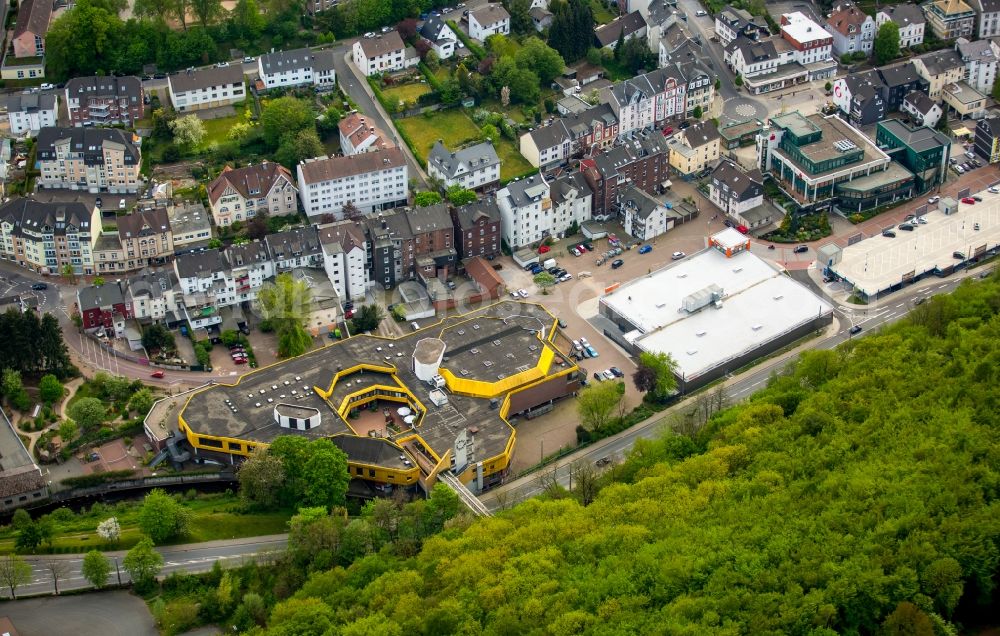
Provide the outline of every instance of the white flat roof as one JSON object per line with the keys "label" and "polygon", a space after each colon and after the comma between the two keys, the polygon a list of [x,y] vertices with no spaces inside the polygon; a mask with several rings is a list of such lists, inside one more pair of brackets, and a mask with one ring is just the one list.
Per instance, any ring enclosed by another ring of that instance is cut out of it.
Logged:
{"label": "white flat roof", "polygon": [[798,42],[804,44],[815,40],[831,38],[832,36],[824,28],[802,13],[798,11],[794,12],[788,13],[782,16],[789,20],[789,24],[781,25],[781,30],[785,31]]}
{"label": "white flat roof", "polygon": [[[742,252],[728,259],[713,247],[629,283],[602,298],[601,302],[633,322],[644,334],[635,339],[636,345],[645,350],[669,353],[677,363],[677,373],[688,379],[696,377],[731,359],[753,350],[816,317],[833,311],[831,305],[763,259],[749,252]],[[721,309],[711,305],[689,314],[681,309],[684,298],[713,284],[718,285],[724,292]]]}
{"label": "white flat roof", "polygon": [[716,242],[724,248],[731,249],[746,245],[748,237],[732,227],[726,227],[725,229],[712,235],[711,239]]}
{"label": "white flat roof", "polygon": [[[988,250],[1000,245],[1000,195],[984,192],[978,194],[984,200],[973,205],[958,203],[958,212],[948,215],[936,210],[925,214],[927,225],[917,225],[914,231],[895,230],[896,238],[887,238],[879,234],[843,248],[840,262],[832,266],[832,270],[866,294],[873,295],[901,282],[903,275],[911,272],[916,276],[939,268],[944,269],[959,262],[952,254],[957,251],[969,256],[984,246]],[[981,229],[974,229],[976,222]]]}

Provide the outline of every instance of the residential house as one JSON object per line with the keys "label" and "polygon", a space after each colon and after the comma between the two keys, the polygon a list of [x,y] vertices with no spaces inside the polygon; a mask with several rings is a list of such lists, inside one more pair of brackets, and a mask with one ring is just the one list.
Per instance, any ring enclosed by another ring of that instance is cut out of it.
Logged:
{"label": "residential house", "polygon": [[454,55],[457,44],[457,36],[445,22],[443,18],[439,16],[432,16],[427,19],[419,30],[419,35],[425,39],[430,43],[432,48],[441,60],[448,59]]}
{"label": "residential house", "polygon": [[894,22],[899,28],[900,48],[909,48],[923,43],[925,30],[926,19],[921,8],[915,4],[907,3],[895,5],[883,6],[878,9],[875,20],[876,28],[876,34],[883,24],[887,22]]}
{"label": "residential house", "polygon": [[502,223],[500,210],[495,199],[489,197],[452,209],[452,218],[456,235],[455,243],[459,256],[463,261],[475,257],[483,257],[491,260],[501,254]]}
{"label": "residential house", "polygon": [[131,272],[168,262],[174,255],[173,235],[166,206],[155,206],[144,209],[138,209],[124,216],[116,217],[117,232],[106,239],[99,240],[92,251],[97,273],[103,275]]}
{"label": "residential house", "polygon": [[943,113],[941,107],[927,96],[923,91],[913,91],[905,97],[901,111],[909,115],[917,125],[935,128]]}
{"label": "residential house", "polygon": [[143,323],[165,323],[168,327],[172,327],[180,322],[183,311],[183,300],[176,275],[172,268],[168,269],[145,271],[127,279],[126,294],[126,302],[130,305],[133,317]]}
{"label": "residential house", "polygon": [[573,151],[572,139],[562,119],[556,119],[552,123],[542,126],[521,135],[519,142],[519,151],[533,167],[544,169],[564,163],[569,159]]}
{"label": "residential house", "polygon": [[286,270],[302,268],[318,268],[323,267],[323,251],[316,225],[292,228],[276,233],[267,235],[264,240],[276,274]]}
{"label": "residential house", "polygon": [[916,73],[928,83],[927,93],[929,97],[935,100],[941,100],[944,86],[962,81],[967,70],[966,66],[958,52],[952,49],[943,49],[918,56],[912,59]]}
{"label": "residential house", "polygon": [[316,51],[308,48],[301,48],[292,50],[267,53],[260,55],[257,61],[259,78],[266,90],[305,86],[311,86],[319,90],[334,89],[336,76],[334,65],[334,51],[329,49]]}
{"label": "residential house", "polygon": [[[585,180],[574,175],[567,175],[555,180],[551,185],[542,175],[534,175],[527,178],[512,182],[497,193],[497,202],[501,215],[501,230],[503,238],[512,250],[540,242],[548,237],[560,238],[574,224],[579,225],[590,218],[592,192]],[[554,203],[553,194],[560,200]]]}
{"label": "residential house", "polygon": [[318,218],[328,213],[340,218],[344,217],[344,207],[348,205],[361,212],[388,209],[407,202],[409,192],[407,164],[401,150],[394,147],[378,151],[343,157],[320,157],[305,160],[297,165],[297,178],[300,196],[304,208],[309,218]]}
{"label": "residential house", "polygon": [[641,189],[629,184],[622,191],[616,204],[624,228],[627,234],[641,241],[651,241],[672,229],[677,224],[685,222],[694,216],[695,210],[684,205],[684,209],[675,209],[673,202],[661,202]]}
{"label": "residential house", "polygon": [[669,143],[670,151],[670,165],[680,174],[686,176],[692,176],[710,167],[719,159],[721,150],[720,138],[716,124],[711,120],[705,120],[675,134]]}
{"label": "residential house", "polygon": [[619,123],[619,136],[627,135],[635,131],[651,127],[659,128],[671,121],[678,121],[686,117],[687,109],[686,99],[687,81],[676,66],[668,66],[633,78],[624,80],[602,90],[600,96],[601,102],[610,105]]}
{"label": "residential house", "polygon": [[702,48],[692,40],[688,39],[668,52],[665,47],[661,47],[660,68],[675,65],[687,82],[685,91],[687,116],[693,116],[699,108],[703,114],[709,111],[715,96],[715,82],[716,74],[709,71],[702,59]]}
{"label": "residential house", "polygon": [[533,25],[536,31],[540,32],[550,27],[554,18],[554,14],[546,8],[538,7],[533,7],[528,11]]}
{"label": "residential house", "polygon": [[212,216],[200,201],[185,201],[176,203],[170,202],[163,205],[167,210],[173,237],[174,251],[180,251],[194,249],[207,246],[212,237]]}
{"label": "residential house", "polygon": [[133,317],[131,305],[124,294],[120,283],[109,283],[103,285],[82,287],[77,290],[77,305],[82,321],[82,326],[84,330],[91,333],[99,331],[110,338],[119,337],[125,334],[125,322]]}
{"label": "residential house", "polygon": [[780,57],[775,46],[776,39],[752,40],[743,36],[736,36],[726,46],[724,52],[724,59],[728,67],[736,74],[746,80],[755,76],[773,73],[777,71]]}
{"label": "residential house", "polygon": [[976,11],[963,0],[933,0],[923,5],[923,9],[929,27],[939,39],[950,40],[960,37],[971,37],[975,31]]}
{"label": "residential house", "polygon": [[51,0],[23,0],[18,9],[11,45],[15,58],[43,57],[45,53],[45,39],[52,13],[54,4]]}
{"label": "residential house", "polygon": [[312,16],[327,10],[340,4],[340,0],[307,0],[306,5],[306,11]]}
{"label": "residential house", "polygon": [[174,268],[183,302],[178,307],[182,314],[179,318],[187,321],[192,329],[205,328],[221,324],[222,320],[220,309],[236,302],[236,290],[225,254],[221,250],[213,248],[201,251],[189,252],[177,255],[174,261]]}
{"label": "residential house", "polygon": [[974,152],[989,163],[994,164],[1000,162],[1000,117],[987,117],[982,119],[978,122],[975,130],[974,145]]}
{"label": "residential house", "polygon": [[915,90],[927,92],[930,86],[929,82],[923,78],[917,70],[916,65],[911,61],[880,68],[878,72],[885,87],[886,112],[895,112],[899,110],[906,95]]}
{"label": "residential house", "polygon": [[834,6],[826,24],[826,29],[833,37],[833,53],[838,56],[851,55],[857,53],[862,53],[868,56],[872,53],[876,30],[876,22],[872,17],[859,9],[853,2],[845,1]]}
{"label": "residential house", "polygon": [[618,199],[619,190],[629,182],[651,194],[661,193],[670,184],[668,173],[670,150],[667,140],[657,129],[636,134],[633,139],[625,140],[618,146],[584,159],[581,163],[581,171],[593,191],[593,216],[600,219],[609,218],[613,211],[614,202]]}
{"label": "residential house", "polygon": [[363,220],[368,238],[368,261],[366,268],[372,281],[386,289],[393,289],[398,282],[415,279],[415,242],[404,208],[400,208],[366,215]]}
{"label": "residential house", "polygon": [[884,119],[888,111],[886,95],[887,89],[877,69],[864,72],[848,74],[834,82],[833,89],[833,101],[855,126],[865,126]]}
{"label": "residential house", "polygon": [[1000,0],[968,0],[968,3],[976,13],[976,22],[977,26],[976,33],[978,38],[983,39],[991,38],[1000,36]]}
{"label": "residential house", "polygon": [[742,35],[736,37],[725,47],[724,58],[728,67],[741,76],[748,91],[753,94],[765,93],[807,81],[820,80],[833,77],[838,64],[831,58],[833,38],[826,30],[799,11],[781,15],[779,35],[763,40],[753,41]]}
{"label": "residential house", "polygon": [[63,91],[70,123],[74,126],[111,124],[121,124],[132,128],[144,115],[144,97],[140,78],[133,76],[91,76],[69,78]]}
{"label": "residential house", "polygon": [[221,228],[236,222],[244,222],[256,216],[261,210],[272,216],[284,216],[297,213],[298,207],[297,198],[298,192],[292,174],[279,163],[264,161],[263,163],[235,169],[225,166],[219,176],[207,186],[207,193],[214,223]]}
{"label": "residential house", "polygon": [[277,271],[266,241],[260,239],[228,247],[225,253],[228,268],[228,280],[231,281],[233,295],[229,303],[233,305],[254,300],[266,281],[274,277]]}
{"label": "residential house", "polygon": [[28,198],[14,198],[0,205],[0,245],[4,258],[38,273],[59,275],[69,266],[76,275],[93,275],[95,271],[92,251],[101,229],[101,211],[95,207],[89,208],[81,202],[59,202],[45,203]]}
{"label": "residential house", "polygon": [[988,97],[977,90],[964,81],[960,81],[956,83],[946,84],[942,91],[942,99],[946,108],[950,107],[961,119],[978,119],[984,116]]}
{"label": "residential house", "polygon": [[405,46],[398,32],[394,30],[384,34],[379,34],[374,37],[367,37],[359,38],[352,47],[353,59],[354,63],[366,76],[370,76],[385,72],[399,71],[405,69]]}
{"label": "residential house", "polygon": [[733,40],[741,36],[753,41],[762,36],[766,37],[768,33],[766,26],[762,28],[758,23],[757,19],[744,9],[738,9],[728,5],[722,10],[715,14],[715,32],[722,46],[726,47]]}
{"label": "residential house", "polygon": [[363,300],[369,285],[368,254],[368,244],[363,225],[358,220],[345,220],[318,226],[318,233],[323,253],[323,267],[338,296],[345,301]]}
{"label": "residential house", "polygon": [[619,133],[618,120],[609,104],[598,104],[578,113],[565,116],[562,121],[570,137],[571,143],[570,154],[575,155],[595,151],[609,147],[618,139]]}
{"label": "residential house", "polygon": [[350,113],[339,122],[340,147],[343,155],[347,156],[367,152],[385,149],[395,145],[386,134],[364,115],[355,111]]}
{"label": "residential house", "polygon": [[179,113],[230,105],[244,101],[246,95],[242,67],[238,64],[222,67],[214,66],[195,70],[191,69],[168,76],[168,93],[172,104]]}
{"label": "residential house", "polygon": [[996,79],[998,61],[990,42],[986,40],[978,40],[971,42],[964,38],[957,38],[955,48],[965,65],[965,69],[963,78],[968,84],[981,93],[988,94],[992,91]]}
{"label": "residential house", "polygon": [[491,35],[510,35],[510,15],[500,3],[490,3],[470,10],[468,16],[468,29],[470,38],[484,42]]}
{"label": "residential house", "polygon": [[473,190],[492,190],[500,183],[500,161],[491,141],[485,141],[450,153],[439,139],[432,148],[427,160],[427,171],[429,176],[440,179],[446,187],[457,186]]}
{"label": "residential house", "polygon": [[14,135],[32,137],[36,136],[41,128],[55,126],[57,122],[57,112],[58,108],[56,95],[49,93],[41,93],[26,94],[16,93],[8,97],[7,105],[10,127],[10,132]]}
{"label": "residential house", "polygon": [[39,131],[36,146],[36,164],[40,172],[37,182],[38,186],[46,188],[64,188],[91,192],[136,193],[142,184],[140,173],[141,153],[134,134],[119,129],[73,128],[46,127]]}
{"label": "residential house", "polygon": [[457,271],[458,253],[455,245],[454,226],[446,203],[439,203],[429,206],[407,210],[405,214],[413,240],[414,273],[425,284],[433,279],[445,280]]}
{"label": "residential house", "polygon": [[743,171],[735,162],[725,159],[719,163],[713,171],[709,183],[709,200],[729,217],[739,224],[751,229],[768,225],[772,219],[771,207],[764,205],[764,195],[763,178],[759,171],[755,169],[748,172]]}
{"label": "residential house", "polygon": [[616,47],[619,40],[627,41],[634,38],[642,38],[647,36],[647,24],[639,11],[634,11],[617,18],[595,30],[595,37],[598,48],[607,48],[612,50]]}

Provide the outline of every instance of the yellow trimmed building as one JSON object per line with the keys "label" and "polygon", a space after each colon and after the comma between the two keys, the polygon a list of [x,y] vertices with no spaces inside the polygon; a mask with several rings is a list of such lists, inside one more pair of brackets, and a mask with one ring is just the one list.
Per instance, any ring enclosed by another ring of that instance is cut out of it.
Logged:
{"label": "yellow trimmed building", "polygon": [[217,384],[191,394],[178,416],[178,428],[199,455],[246,456],[282,435],[329,438],[347,454],[351,476],[383,490],[389,485],[431,487],[438,472],[450,471],[476,491],[498,484],[507,472],[517,439],[512,420],[547,409],[556,400],[577,392],[583,372],[554,344],[558,334],[556,318],[539,305],[505,301],[463,315],[451,316],[438,323],[396,339],[362,335],[331,344],[325,348],[248,373],[233,384]]}

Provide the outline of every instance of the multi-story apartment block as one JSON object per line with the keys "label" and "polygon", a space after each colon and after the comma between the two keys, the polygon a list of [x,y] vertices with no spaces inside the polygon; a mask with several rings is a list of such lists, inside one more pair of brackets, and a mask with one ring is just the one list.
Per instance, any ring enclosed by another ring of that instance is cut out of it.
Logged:
{"label": "multi-story apartment block", "polygon": [[234,169],[226,166],[217,178],[210,183],[207,189],[208,198],[215,224],[221,228],[236,222],[243,222],[255,216],[258,212],[263,211],[273,216],[283,216],[296,213],[298,208],[297,197],[298,193],[292,173],[278,163],[266,161],[260,164]]}
{"label": "multi-story apartment block", "polygon": [[443,281],[457,271],[458,253],[455,245],[454,226],[446,203],[407,210],[406,215],[414,241],[413,246],[415,272],[418,278],[425,282],[435,278]]}
{"label": "multi-story apartment block", "polygon": [[175,273],[172,268],[144,272],[127,279],[126,301],[130,306],[134,318],[144,323],[162,322],[171,327],[180,322],[183,311],[183,300]]}
{"label": "multi-story apartment block", "polygon": [[13,33],[12,47],[15,58],[42,57],[45,53],[45,39],[54,4],[48,0],[24,0],[20,4]]}
{"label": "multi-story apartment block", "polygon": [[441,180],[448,187],[455,185],[474,190],[491,190],[500,183],[500,161],[491,141],[485,141],[450,153],[439,139],[432,148],[427,161],[428,174]]}
{"label": "multi-story apartment block", "polygon": [[962,0],[933,0],[923,5],[924,13],[930,28],[939,39],[949,40],[961,37],[969,37],[975,32],[976,14],[975,10]]}
{"label": "multi-story apartment block", "polygon": [[626,233],[641,241],[650,241],[672,229],[677,221],[683,222],[686,216],[678,210],[675,214],[673,210],[673,204],[667,204],[656,199],[644,191],[629,184],[620,193],[616,206]]}
{"label": "multi-story apartment block", "polygon": [[234,289],[233,303],[241,303],[255,299],[264,282],[276,275],[277,271],[270,255],[268,246],[265,241],[256,240],[242,244],[230,246],[225,253],[229,269],[228,273]]}
{"label": "multi-story apartment block", "polygon": [[720,137],[716,124],[711,120],[707,120],[677,133],[669,143],[670,151],[670,164],[680,175],[693,175],[712,166],[720,158],[721,146]]}
{"label": "multi-story apartment block", "polygon": [[117,234],[102,234],[94,248],[94,261],[97,272],[101,275],[135,271],[151,266],[162,264],[173,258],[174,252],[173,236],[167,206],[155,206],[150,208],[136,210],[128,215],[117,217]]}
{"label": "multi-story apartment block", "polygon": [[969,5],[973,8],[976,13],[976,19],[977,27],[976,31],[978,38],[983,39],[992,38],[1000,36],[1000,0],[969,0]]}
{"label": "multi-story apartment block", "polygon": [[900,48],[909,48],[923,43],[924,37],[926,20],[923,12],[919,6],[907,3],[903,4],[879,7],[876,16],[876,33],[885,22],[894,22],[899,28]]}
{"label": "multi-story apartment block", "polygon": [[168,91],[172,104],[177,111],[182,112],[231,105],[243,101],[246,97],[242,67],[237,64],[224,67],[213,67],[187,71],[168,76]]}
{"label": "multi-story apartment block", "polygon": [[385,149],[396,146],[386,134],[371,121],[362,114],[355,111],[349,114],[338,123],[341,152],[345,156]]}
{"label": "multi-story apartment block", "polygon": [[328,213],[342,219],[344,207],[349,203],[360,212],[386,209],[405,204],[408,198],[408,167],[400,148],[393,148],[343,157],[320,157],[307,160],[297,165],[298,188],[303,206],[309,218],[318,218]]}
{"label": "multi-story apartment block", "polygon": [[838,56],[860,53],[867,55],[872,53],[876,30],[876,21],[869,15],[860,10],[853,2],[846,1],[834,6],[826,24],[826,29],[833,37],[833,53]]}
{"label": "multi-story apartment block", "polygon": [[988,94],[992,91],[997,75],[998,61],[990,42],[986,40],[978,40],[971,42],[964,38],[957,38],[955,47],[965,66],[963,78],[969,85],[981,93]]}
{"label": "multi-story apartment block", "polygon": [[211,215],[200,201],[187,201],[175,203],[161,200],[157,200],[155,204],[164,206],[167,211],[173,236],[174,251],[189,250],[207,246],[212,237],[212,230]]}
{"label": "multi-story apartment block", "polygon": [[484,42],[490,35],[510,35],[510,15],[500,3],[493,3],[471,10],[468,15],[469,37]]}
{"label": "multi-story apartment block", "polygon": [[3,257],[39,273],[60,275],[69,266],[75,274],[91,275],[95,273],[92,251],[101,229],[101,213],[97,207],[90,208],[79,202],[44,203],[28,198],[17,198],[0,205],[0,245]]}
{"label": "multi-story apartment block", "polygon": [[122,124],[131,127],[144,116],[144,97],[140,78],[132,76],[117,77],[113,76],[91,76],[89,77],[75,77],[68,80],[64,90],[64,95],[70,123],[74,126],[116,124]]}
{"label": "multi-story apartment block", "polygon": [[738,9],[728,5],[715,15],[715,32],[724,48],[737,37],[743,36],[752,41],[757,39],[761,35],[767,35],[767,28],[758,24],[758,20],[744,9]]}
{"label": "multi-story apartment block", "polygon": [[181,307],[183,320],[187,320],[193,329],[203,328],[222,323],[221,308],[233,304],[236,297],[236,286],[232,279],[227,260],[223,252],[218,249],[208,249],[201,251],[179,254],[174,261],[174,272],[177,278],[183,301]]}
{"label": "multi-story apartment block", "polygon": [[882,120],[888,111],[886,105],[886,87],[877,69],[865,72],[849,74],[836,80],[833,87],[834,102],[855,126],[864,126]]}
{"label": "multi-story apartment block", "polygon": [[877,69],[885,89],[886,112],[894,112],[899,110],[906,95],[915,90],[925,92],[929,91],[929,83],[919,74],[913,61],[909,61]]}
{"label": "multi-story apartment block", "polygon": [[302,48],[286,51],[279,51],[260,55],[257,60],[259,77],[267,90],[289,87],[312,86],[319,90],[332,89],[335,85],[334,52],[330,50],[314,51],[308,48]]}
{"label": "multi-story apartment block", "polygon": [[516,249],[539,242],[550,236],[561,237],[574,223],[579,224],[589,219],[592,206],[593,191],[578,172],[558,178],[550,184],[541,174],[510,183],[496,194],[501,216],[501,229],[503,238],[511,249]]}
{"label": "multi-story apartment block", "polygon": [[1000,163],[1000,117],[987,117],[978,122],[975,130],[974,145],[975,153],[991,164]]}
{"label": "multi-story apartment block", "polygon": [[912,59],[916,73],[928,83],[927,92],[929,97],[935,100],[941,100],[944,86],[963,81],[967,68],[958,52],[951,49],[945,49],[927,53]]}
{"label": "multi-story apartment block", "polygon": [[709,183],[709,200],[731,218],[748,228],[758,227],[770,221],[770,214],[761,211],[764,201],[763,179],[759,171],[755,169],[749,172],[744,172],[733,161],[726,159],[719,163],[713,171]]}
{"label": "multi-story apartment block", "polygon": [[267,235],[265,240],[275,273],[287,270],[306,267],[313,268],[323,267],[323,253],[318,232],[315,226],[307,226],[289,229],[281,232]]}
{"label": "multi-story apartment block", "polygon": [[365,37],[358,39],[353,46],[353,60],[356,66],[367,76],[375,75],[381,73],[402,70],[405,66],[405,46],[398,32],[390,31],[389,33],[377,35],[371,38]]}
{"label": "multi-story apartment block", "polygon": [[55,95],[50,93],[19,94],[15,93],[8,98],[7,106],[11,133],[18,136],[22,135],[30,137],[36,136],[41,128],[55,126],[57,122],[57,100]]}
{"label": "multi-story apartment block", "polygon": [[635,131],[650,127],[661,127],[668,122],[685,118],[687,112],[686,99],[687,82],[677,67],[665,67],[618,83],[601,91],[601,102],[610,105],[619,123],[619,135],[626,135]]}
{"label": "multi-story apartment block", "polygon": [[459,257],[463,260],[479,256],[491,260],[501,254],[501,213],[495,199],[490,197],[453,209],[452,216],[456,237],[455,243],[459,253]]}
{"label": "multi-story apartment block", "polygon": [[368,244],[363,227],[359,221],[351,220],[345,220],[319,226],[318,232],[323,254],[323,267],[339,298],[345,301],[362,300],[368,288],[370,280],[367,266],[368,260]]}
{"label": "multi-story apartment block", "polygon": [[365,221],[369,238],[369,268],[372,281],[389,290],[403,280],[414,280],[419,276],[425,282],[454,271],[457,264],[457,251],[454,246],[454,228],[445,204],[437,204],[428,207],[415,209],[403,208],[367,215]]}
{"label": "multi-story apartment block", "polygon": [[40,175],[37,182],[40,187],[85,190],[89,192],[136,193],[141,185],[140,168],[141,159],[139,146],[135,143],[133,134],[119,129],[73,128],[46,127],[39,131],[36,148],[36,157]]}
{"label": "multi-story apartment block", "polygon": [[609,218],[614,211],[614,204],[620,191],[627,183],[631,183],[651,194],[659,193],[670,184],[668,171],[669,167],[670,149],[667,141],[658,130],[636,134],[633,139],[625,140],[618,146],[585,159],[581,162],[581,170],[593,192],[592,207],[594,218]]}

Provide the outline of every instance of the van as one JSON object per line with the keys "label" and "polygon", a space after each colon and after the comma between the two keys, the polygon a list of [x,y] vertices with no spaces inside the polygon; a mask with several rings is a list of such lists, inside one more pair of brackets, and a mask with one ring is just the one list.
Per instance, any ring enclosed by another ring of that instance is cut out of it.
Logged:
{"label": "van", "polygon": [[413,331],[416,331],[420,329],[419,325],[416,321],[412,321],[411,323],[411,327]]}

